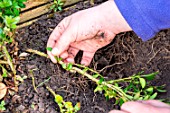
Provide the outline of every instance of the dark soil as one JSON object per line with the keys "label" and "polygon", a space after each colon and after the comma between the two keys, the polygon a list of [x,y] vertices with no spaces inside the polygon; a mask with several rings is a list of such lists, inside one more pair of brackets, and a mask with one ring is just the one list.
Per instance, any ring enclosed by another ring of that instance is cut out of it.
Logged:
{"label": "dark soil", "polygon": [[[36,55],[30,54],[30,56],[23,60],[19,60],[17,68],[17,74],[23,76],[25,75],[29,77],[19,86],[19,90],[18,94],[14,97],[12,102],[8,102],[7,107],[8,108],[7,112],[18,113],[57,113],[59,112],[57,104],[54,101],[53,97],[45,87],[45,85],[50,86],[54,91],[63,96],[66,101],[71,101],[75,105],[77,101],[81,103],[81,109],[78,113],[106,113],[110,110],[118,107],[114,105],[113,100],[106,101],[106,100],[102,94],[94,94],[93,89],[94,91],[95,85],[91,81],[85,78],[80,75],[75,75],[65,71],[58,65],[53,63],[48,59]],[[122,33],[116,36],[112,43],[96,52],[96,53],[90,67],[101,72],[106,78],[111,79],[126,77],[139,72],[143,70],[147,73],[158,71],[160,72],[152,84],[157,85],[167,84],[166,88],[167,92],[160,95],[159,98],[170,99],[170,45],[170,29],[162,31],[149,41],[144,42],[132,32]],[[69,10],[60,14],[55,14],[53,18],[48,19],[44,19],[40,20],[29,26],[21,29],[17,32],[16,36],[16,40],[19,44],[19,53],[25,52],[25,50],[29,48],[38,50],[46,53],[46,44],[49,36],[52,31],[57,24],[65,17],[79,10],[88,8],[91,5],[88,3],[84,4],[82,1],[82,3],[78,3],[76,7]],[[34,73],[35,83],[37,85],[50,77],[52,78],[42,86],[37,88],[38,92],[37,94],[33,88],[32,79],[29,70],[31,70],[34,69]],[[79,55],[76,60],[80,60],[81,58]]]}

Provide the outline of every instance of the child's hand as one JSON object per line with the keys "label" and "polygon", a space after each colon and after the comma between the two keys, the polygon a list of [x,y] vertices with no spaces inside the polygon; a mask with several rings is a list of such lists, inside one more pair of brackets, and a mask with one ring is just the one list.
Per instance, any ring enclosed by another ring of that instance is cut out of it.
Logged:
{"label": "child's hand", "polygon": [[47,47],[51,47],[53,48],[52,52],[48,52],[48,54],[53,62],[56,63],[54,56],[58,56],[63,58],[66,62],[74,62],[74,58],[80,49],[81,50],[83,51],[83,55],[81,63],[85,65],[89,65],[96,51],[100,48],[110,43],[117,33],[123,32],[126,31],[130,31],[131,29],[122,16],[116,6],[113,0],[106,2],[99,6],[78,12],[62,20],[54,30],[49,39],[47,45]]}

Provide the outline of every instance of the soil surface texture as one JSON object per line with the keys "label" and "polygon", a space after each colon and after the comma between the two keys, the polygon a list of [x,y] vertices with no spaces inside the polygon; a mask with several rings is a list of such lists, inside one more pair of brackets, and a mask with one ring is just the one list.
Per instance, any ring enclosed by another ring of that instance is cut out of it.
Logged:
{"label": "soil surface texture", "polygon": [[[80,75],[76,74],[72,74],[62,69],[60,65],[51,63],[50,59],[31,54],[24,59],[19,59],[17,69],[17,74],[23,76],[27,75],[27,79],[19,86],[19,90],[18,94],[13,97],[11,101],[7,103],[7,113],[60,113],[57,105],[54,101],[54,99],[50,92],[47,90],[45,86],[51,87],[54,91],[63,96],[65,101],[71,101],[75,106],[76,102],[81,102],[81,109],[78,113],[106,113],[113,109],[118,109],[118,106],[114,106],[114,100],[107,101],[103,95],[98,93],[94,94],[95,84],[88,79]],[[97,51],[90,66],[93,69],[98,71],[108,79],[116,79],[129,76],[139,72],[143,70],[145,74],[146,73],[151,73],[156,71],[160,71],[158,75],[152,84],[159,85],[166,84],[166,88],[167,92],[159,95],[159,99],[160,98],[170,99],[170,34],[170,30],[165,30],[159,32],[155,37],[145,42],[142,41],[136,34],[132,32],[122,33],[117,35],[114,39],[111,44]],[[91,7],[90,2],[86,3],[80,2],[75,7],[68,10],[59,14],[57,13],[52,17],[47,19],[44,17],[40,20],[31,25],[24,28],[18,30],[16,34],[16,41],[18,42],[19,54],[25,52],[29,48],[44,52],[46,53],[46,44],[50,34],[57,24],[65,17],[77,11]],[[33,73],[35,81],[36,86],[37,86],[46,80],[49,79],[46,83],[41,86],[37,88],[38,93],[36,93],[33,87],[32,82],[32,76],[29,71],[34,69]],[[75,60],[78,62],[80,61],[82,52],[80,52]],[[104,1],[100,0],[94,4],[99,4]]]}

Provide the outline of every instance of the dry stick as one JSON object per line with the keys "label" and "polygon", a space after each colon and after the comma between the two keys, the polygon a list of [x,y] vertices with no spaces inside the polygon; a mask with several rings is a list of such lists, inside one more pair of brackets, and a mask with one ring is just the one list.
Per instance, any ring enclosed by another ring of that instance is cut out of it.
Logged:
{"label": "dry stick", "polygon": [[8,64],[8,62],[3,60],[0,60],[0,64]]}
{"label": "dry stick", "polygon": [[2,47],[3,53],[4,51],[5,56],[7,59],[8,64],[10,67],[14,75],[14,81],[15,87],[17,87],[16,76],[16,70],[15,69],[11,58],[6,47],[6,46],[3,45]]}
{"label": "dry stick", "polygon": [[[101,84],[106,86],[112,89],[118,93],[119,95],[117,96],[121,97],[125,97],[127,99],[125,100],[130,100],[126,94],[118,87],[111,84],[106,83],[108,82],[103,81]],[[99,80],[93,77],[89,74],[80,69],[76,67],[72,67],[72,69],[68,71],[75,71],[82,75],[86,76],[87,77],[91,80],[97,83],[98,85],[99,81]],[[29,49],[25,51],[36,54],[40,56],[45,56],[43,57],[49,58],[48,55],[42,52],[35,50]],[[58,62],[61,66],[64,62],[61,61]],[[85,66],[80,66],[83,67]],[[77,64],[76,66],[78,66]],[[97,73],[96,71],[95,73]]]}
{"label": "dry stick", "polygon": [[37,94],[38,92],[35,85],[35,81],[34,77],[33,70],[30,70],[29,72],[31,76],[32,80],[32,83],[33,87],[36,92]]}
{"label": "dry stick", "polygon": [[55,98],[56,94],[52,89],[47,86],[46,87],[46,88]]}

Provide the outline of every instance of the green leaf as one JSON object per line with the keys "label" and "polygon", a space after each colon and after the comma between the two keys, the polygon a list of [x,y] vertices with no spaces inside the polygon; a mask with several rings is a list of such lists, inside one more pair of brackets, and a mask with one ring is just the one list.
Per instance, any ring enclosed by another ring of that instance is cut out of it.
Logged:
{"label": "green leaf", "polygon": [[161,89],[157,89],[157,91],[163,93],[164,92],[168,92],[165,90]]}
{"label": "green leaf", "polygon": [[86,68],[85,68],[81,71],[86,72],[88,71],[88,70],[87,66]]}
{"label": "green leaf", "polygon": [[98,78],[99,76],[99,74],[95,74],[94,73],[93,78]]}
{"label": "green leaf", "polygon": [[59,3],[60,6],[64,5],[64,3]]}
{"label": "green leaf", "polygon": [[1,3],[0,1],[0,8],[4,8],[5,6],[2,1]]}
{"label": "green leaf", "polygon": [[20,17],[18,16],[16,17],[15,17],[11,20],[13,20],[12,24],[16,24],[20,21]]}
{"label": "green leaf", "polygon": [[18,9],[14,9],[13,11],[15,16],[19,16],[19,10]]}
{"label": "green leaf", "polygon": [[117,83],[113,84],[118,87],[119,87],[119,84]]}
{"label": "green leaf", "polygon": [[67,70],[71,70],[73,66],[72,62],[71,64],[70,62],[67,66]]}
{"label": "green leaf", "polygon": [[18,10],[20,7],[18,6],[18,2],[17,1],[13,1],[13,6],[12,4],[13,8],[14,8]]}
{"label": "green leaf", "polygon": [[126,96],[131,100],[133,99],[133,96],[129,95]]}
{"label": "green leaf", "polygon": [[132,88],[133,84],[131,81],[130,84],[124,89],[123,90],[125,93],[130,89]]}
{"label": "green leaf", "polygon": [[65,107],[70,109],[71,107],[73,110],[73,106],[71,102],[65,102]]}
{"label": "green leaf", "polygon": [[26,7],[25,4],[24,4],[20,2],[20,3],[17,4],[22,8],[25,8]]}
{"label": "green leaf", "polygon": [[143,100],[147,100],[151,97],[149,95],[146,95]]}
{"label": "green leaf", "polygon": [[140,92],[137,92],[134,97],[134,100],[138,100],[140,97]]}
{"label": "green leaf", "polygon": [[17,26],[15,24],[11,24],[10,28],[15,29]]}
{"label": "green leaf", "polygon": [[99,80],[98,84],[103,84],[101,83],[105,80],[104,79],[102,76]]}
{"label": "green leaf", "polygon": [[153,94],[153,87],[150,87],[145,90],[151,94],[152,92]]}
{"label": "green leaf", "polygon": [[165,85],[161,85],[163,86],[157,86],[155,89],[159,92],[166,92],[165,87]]}
{"label": "green leaf", "polygon": [[79,111],[81,107],[81,105],[79,101],[74,107],[75,112]]}
{"label": "green leaf", "polygon": [[122,105],[124,102],[124,101],[121,97],[119,100],[119,105],[122,106]]}
{"label": "green leaf", "polygon": [[3,66],[2,69],[2,73],[3,71],[2,77],[8,77],[7,71]]}
{"label": "green leaf", "polygon": [[5,105],[5,101],[3,100],[2,100],[0,105],[4,106]]}
{"label": "green leaf", "polygon": [[4,14],[5,15],[13,15],[13,13],[11,9],[5,9]]}
{"label": "green leaf", "polygon": [[146,82],[144,78],[139,78],[140,83],[143,89],[146,85]]}
{"label": "green leaf", "polygon": [[62,103],[63,101],[63,97],[57,94],[56,96],[55,94],[55,102],[58,103]]}
{"label": "green leaf", "polygon": [[155,99],[157,96],[157,92],[155,92],[152,96],[151,95],[149,99]]}
{"label": "green leaf", "polygon": [[95,92],[99,91],[100,92],[104,91],[103,90],[102,86],[100,85],[96,87],[94,91]]}
{"label": "green leaf", "polygon": [[3,29],[1,27],[0,29],[0,35],[4,34],[3,33]]}
{"label": "green leaf", "polygon": [[143,100],[143,97],[141,97],[137,100]]}
{"label": "green leaf", "polygon": [[67,67],[65,63],[64,63],[60,65],[63,67],[61,68],[66,69]]}
{"label": "green leaf", "polygon": [[50,10],[54,9],[55,7],[54,3],[50,8]]}
{"label": "green leaf", "polygon": [[113,104],[115,105],[119,104],[119,99],[116,99],[115,103]]}
{"label": "green leaf", "polygon": [[61,11],[62,11],[62,9],[59,5],[58,10]]}
{"label": "green leaf", "polygon": [[16,24],[19,22],[20,18],[19,16],[13,18],[12,16],[5,16],[5,22],[6,26],[8,26],[10,28],[15,29],[16,28]]}
{"label": "green leaf", "polygon": [[48,51],[52,51],[52,47],[46,47],[47,52]]}
{"label": "green leaf", "polygon": [[1,6],[0,5],[1,8],[8,7],[12,5],[12,1],[10,0],[3,0],[3,2],[0,2],[3,4],[0,4]]}
{"label": "green leaf", "polygon": [[109,95],[105,96],[106,101],[110,100],[109,99],[109,96],[107,96]]}
{"label": "green leaf", "polygon": [[155,77],[159,72],[155,72],[150,74],[145,75],[141,75],[141,77],[143,77],[147,79],[148,80],[153,80]]}

